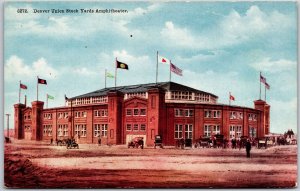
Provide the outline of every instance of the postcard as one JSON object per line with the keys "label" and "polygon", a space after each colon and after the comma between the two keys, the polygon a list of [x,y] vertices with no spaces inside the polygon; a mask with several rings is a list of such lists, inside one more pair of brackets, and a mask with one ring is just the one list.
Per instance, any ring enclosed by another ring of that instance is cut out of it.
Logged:
{"label": "postcard", "polygon": [[69,188],[73,189],[86,188],[291,188],[297,187],[297,24],[298,5],[293,1],[278,2],[272,1],[233,2],[171,1],[128,2],[106,1],[85,2],[75,1],[29,1],[19,2],[9,1],[4,3],[4,146],[4,188]]}

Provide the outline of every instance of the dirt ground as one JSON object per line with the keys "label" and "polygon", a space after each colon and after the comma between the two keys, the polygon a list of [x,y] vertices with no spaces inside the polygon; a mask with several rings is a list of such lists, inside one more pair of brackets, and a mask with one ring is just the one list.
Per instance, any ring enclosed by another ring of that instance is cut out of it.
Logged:
{"label": "dirt ground", "polygon": [[156,149],[148,147],[141,149],[129,149],[125,146],[117,146],[79,145],[80,149],[68,149],[64,146],[56,146],[43,142],[21,141],[13,141],[13,143],[5,144],[4,176],[4,183],[7,188],[268,188],[297,187],[297,145],[285,146],[276,146],[265,149],[252,148],[251,153],[251,158],[246,158],[246,154],[245,149],[240,149],[187,148],[183,150],[172,147],[168,147],[163,149]]}

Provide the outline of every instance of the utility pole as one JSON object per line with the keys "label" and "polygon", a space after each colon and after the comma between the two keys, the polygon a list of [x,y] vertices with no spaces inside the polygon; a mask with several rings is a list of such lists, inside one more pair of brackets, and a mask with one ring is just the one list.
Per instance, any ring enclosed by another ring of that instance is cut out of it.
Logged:
{"label": "utility pole", "polygon": [[10,114],[6,114],[7,118],[7,136],[9,139],[9,118]]}

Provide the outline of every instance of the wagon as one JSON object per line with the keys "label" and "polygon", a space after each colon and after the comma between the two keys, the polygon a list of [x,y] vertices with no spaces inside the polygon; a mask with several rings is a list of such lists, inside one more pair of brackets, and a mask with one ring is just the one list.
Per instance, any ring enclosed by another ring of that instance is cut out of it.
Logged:
{"label": "wagon", "polygon": [[211,147],[211,144],[212,142],[210,137],[200,137],[200,138],[196,140],[195,148],[200,147],[204,147],[202,148],[206,147],[209,148]]}
{"label": "wagon", "polygon": [[143,137],[137,137],[133,138],[129,143],[128,141],[128,148],[132,147],[133,148],[137,148],[141,147],[139,148],[143,149],[144,145]]}
{"label": "wagon", "polygon": [[154,148],[156,148],[156,146],[160,146],[158,147],[163,148],[162,137],[160,135],[156,135],[155,138],[154,144]]}
{"label": "wagon", "polygon": [[79,145],[73,140],[69,139],[69,141],[68,139],[66,145],[67,143],[67,149],[70,149],[75,148],[79,149]]}
{"label": "wagon", "polygon": [[263,137],[259,138],[258,139],[258,148],[260,148],[264,147],[266,150],[267,146],[267,138]]}

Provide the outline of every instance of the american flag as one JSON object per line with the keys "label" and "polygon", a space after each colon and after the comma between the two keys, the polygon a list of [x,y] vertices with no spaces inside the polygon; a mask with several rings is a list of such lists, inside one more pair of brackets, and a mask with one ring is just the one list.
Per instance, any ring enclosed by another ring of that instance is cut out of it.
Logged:
{"label": "american flag", "polygon": [[260,82],[264,83],[265,85],[266,83],[266,78],[261,75],[260,76]]}
{"label": "american flag", "polygon": [[270,89],[270,85],[266,82],[265,83],[266,90],[267,88],[269,90]]}
{"label": "american flag", "polygon": [[182,70],[174,65],[175,64],[170,63],[170,70],[176,74],[182,76]]}

